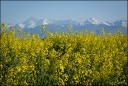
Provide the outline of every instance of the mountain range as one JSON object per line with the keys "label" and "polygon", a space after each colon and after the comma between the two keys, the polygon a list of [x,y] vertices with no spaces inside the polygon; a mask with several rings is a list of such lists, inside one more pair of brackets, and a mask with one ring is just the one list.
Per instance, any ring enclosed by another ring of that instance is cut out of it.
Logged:
{"label": "mountain range", "polygon": [[14,24],[8,24],[8,27],[13,26],[16,28],[20,28],[18,27],[22,28],[23,31],[31,33],[35,33],[39,34],[40,32],[40,25],[45,25],[47,30],[49,30],[49,31],[54,33],[54,32],[58,31],[56,32],[66,32],[69,30],[66,27],[67,25],[73,28],[71,29],[77,31],[78,31],[86,29],[89,31],[90,31],[94,30],[98,35],[100,32],[101,28],[104,28],[105,33],[106,32],[110,32],[112,33],[116,31],[117,29],[123,32],[124,33],[126,33],[126,29],[124,28],[127,28],[127,21],[125,20],[119,20],[111,22],[109,21],[103,21],[93,17],[89,18],[91,19],[86,20],[83,22],[79,22],[72,19],[64,20],[58,20],[44,19],[30,18],[25,21],[24,22],[13,25]]}

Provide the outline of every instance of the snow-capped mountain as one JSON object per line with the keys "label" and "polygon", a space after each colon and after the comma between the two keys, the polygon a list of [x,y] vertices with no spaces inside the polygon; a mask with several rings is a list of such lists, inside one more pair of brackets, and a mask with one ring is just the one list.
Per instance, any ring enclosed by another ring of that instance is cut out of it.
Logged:
{"label": "snow-capped mountain", "polygon": [[19,27],[23,29],[26,28],[34,28],[38,26],[43,25],[53,24],[54,21],[52,20],[44,19],[30,18],[29,19],[25,21],[22,23],[17,24],[14,26]]}
{"label": "snow-capped mountain", "polygon": [[48,19],[42,19],[37,22],[37,26],[44,25],[53,24],[54,22],[54,20]]}
{"label": "snow-capped mountain", "polygon": [[19,23],[18,26],[23,29],[25,28],[25,24],[21,23]]}
{"label": "snow-capped mountain", "polygon": [[109,26],[111,26],[111,24],[107,22],[103,21],[100,20],[93,17],[89,18],[91,19],[85,21],[84,23],[87,24],[92,24],[97,25],[101,24]]}
{"label": "snow-capped mountain", "polygon": [[120,20],[113,22],[107,21],[103,21],[93,17],[90,18],[90,19],[83,22],[78,22],[72,19],[64,20],[58,20],[44,19],[30,18],[24,22],[22,23],[16,24],[16,26],[24,29],[25,28],[34,28],[41,25],[51,25],[51,24],[63,26],[70,25],[80,26],[89,25],[98,25],[113,26],[121,26],[119,25],[126,27],[127,25],[127,21],[125,20]]}
{"label": "snow-capped mountain", "polygon": [[38,20],[37,18],[30,18],[24,22],[22,22],[24,23],[19,25],[23,27],[24,26],[26,28],[35,28],[36,26],[36,24]]}
{"label": "snow-capped mountain", "polygon": [[127,27],[127,21],[125,20],[118,20],[114,22],[113,22],[115,26],[122,26]]}
{"label": "snow-capped mountain", "polygon": [[121,25],[125,27],[127,27],[127,23],[123,21]]}
{"label": "snow-capped mountain", "polygon": [[91,19],[86,20],[83,22],[79,22],[72,19],[64,20],[58,20],[44,19],[30,18],[27,20],[21,23],[17,24],[14,25],[14,24],[9,24],[8,27],[15,25],[14,26],[15,28],[19,28],[19,27],[23,29],[26,33],[27,32],[39,33],[40,31],[39,29],[40,25],[46,25],[47,28],[46,29],[52,32],[58,31],[56,30],[59,28],[60,28],[59,30],[60,32],[64,32],[67,31],[66,26],[69,25],[71,26],[73,30],[82,30],[87,29],[89,31],[94,30],[98,33],[99,33],[101,28],[105,28],[105,31],[108,32],[113,32],[117,30],[115,29],[119,29],[123,31],[124,31],[124,28],[127,28],[127,21],[125,20],[120,20],[112,22],[113,21],[103,21],[93,17],[89,18]]}

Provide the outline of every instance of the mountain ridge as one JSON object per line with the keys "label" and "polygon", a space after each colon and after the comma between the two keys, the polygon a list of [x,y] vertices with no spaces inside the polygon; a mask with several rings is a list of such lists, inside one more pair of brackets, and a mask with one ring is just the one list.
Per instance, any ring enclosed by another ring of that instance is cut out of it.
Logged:
{"label": "mountain ridge", "polygon": [[16,24],[14,25],[15,24],[8,25],[9,27],[12,26],[16,26],[22,28],[22,29],[27,28],[34,28],[41,25],[48,25],[52,24],[57,25],[63,25],[61,26],[68,25],[90,25],[88,24],[93,25],[100,25],[113,26],[117,26],[121,25],[125,27],[127,27],[127,21],[125,20],[119,20],[111,22],[109,21],[103,21],[94,17],[91,17],[91,18],[82,22],[78,22],[78,21],[72,19],[62,20],[57,20],[47,19],[43,18],[45,19],[30,18],[25,21],[21,23]]}
{"label": "mountain ridge", "polygon": [[79,22],[72,19],[63,20],[59,20],[45,19],[30,18],[27,20],[21,23],[15,24],[16,25],[10,24],[8,28],[12,25],[13,26],[17,29],[18,28],[22,28],[23,31],[29,33],[33,33],[40,34],[40,25],[44,25],[46,26],[46,30],[47,30],[53,33],[56,32],[60,32],[58,33],[64,32],[68,32],[67,25],[71,27],[72,29],[72,31],[78,31],[87,29],[88,31],[92,31],[92,30],[96,32],[98,35],[100,32],[102,27],[103,29],[104,27],[104,31],[107,33],[109,32],[113,33],[117,31],[117,29],[124,33],[128,32],[126,31],[127,25],[127,21],[125,20],[118,20],[113,22],[109,21],[103,21],[99,19],[92,17],[91,18],[82,22]]}

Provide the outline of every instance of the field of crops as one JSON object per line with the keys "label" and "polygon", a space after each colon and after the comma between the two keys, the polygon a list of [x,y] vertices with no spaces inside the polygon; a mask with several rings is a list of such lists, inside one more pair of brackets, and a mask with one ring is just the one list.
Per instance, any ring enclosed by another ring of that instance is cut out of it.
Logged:
{"label": "field of crops", "polygon": [[45,86],[60,85],[107,85],[115,85],[119,84],[123,85],[127,85],[128,73],[127,75],[128,67],[128,62],[127,64],[128,56],[128,46],[127,44],[128,40],[127,35],[125,35],[118,31],[114,34],[112,35],[111,33],[105,34],[102,29],[101,34],[97,35],[94,35],[94,32],[87,32],[86,30],[75,33],[69,32],[60,34],[56,33],[53,34],[47,31],[47,35],[43,40],[39,38],[39,36],[35,34],[24,33],[21,29],[16,30],[15,31],[13,27],[11,27],[9,32],[4,29],[6,28],[1,29],[0,40],[0,75],[1,75],[0,80],[0,84],[3,85],[41,85]]}

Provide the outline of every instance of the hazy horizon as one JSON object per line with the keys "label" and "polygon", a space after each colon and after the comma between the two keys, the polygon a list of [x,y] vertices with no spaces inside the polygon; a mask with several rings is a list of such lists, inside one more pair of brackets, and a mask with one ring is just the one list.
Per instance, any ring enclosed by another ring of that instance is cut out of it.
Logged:
{"label": "hazy horizon", "polygon": [[126,20],[127,20],[127,1],[1,1],[1,22],[4,23],[12,23],[14,24],[23,22],[28,19],[31,18],[35,18],[42,19],[46,18],[47,19],[60,20],[73,19],[77,21],[82,22],[85,20],[89,19],[92,17],[94,17],[101,20],[106,21]]}

